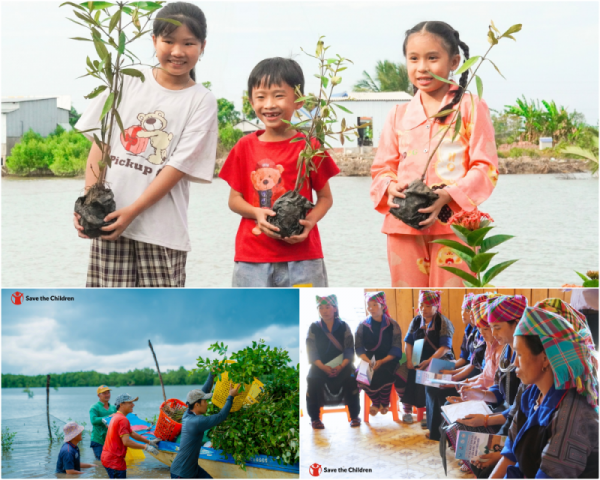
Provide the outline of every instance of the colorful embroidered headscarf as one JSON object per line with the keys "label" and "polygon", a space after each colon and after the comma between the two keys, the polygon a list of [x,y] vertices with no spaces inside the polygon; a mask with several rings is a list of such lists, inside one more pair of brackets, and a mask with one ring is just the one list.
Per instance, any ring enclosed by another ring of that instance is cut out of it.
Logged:
{"label": "colorful embroidered headscarf", "polygon": [[501,295],[497,297],[489,300],[487,304],[487,314],[489,323],[496,323],[514,321],[519,321],[521,318],[525,309],[529,305],[526,297],[522,295],[516,295],[512,296],[506,295]]}
{"label": "colorful embroidered headscarf", "polygon": [[435,307],[439,310],[441,303],[441,291],[429,290],[421,290],[419,294],[419,304],[422,304]]}
{"label": "colorful embroidered headscarf", "polygon": [[519,336],[538,335],[552,367],[554,379],[554,385],[556,389],[563,389],[576,388],[577,392],[587,397],[589,403],[597,409],[598,403],[598,387],[596,361],[593,357],[594,350],[588,346],[591,334],[588,328],[578,330],[569,321],[558,314],[540,307],[527,307],[516,329],[514,335]]}
{"label": "colorful embroidered headscarf", "polygon": [[322,305],[329,305],[333,306],[336,310],[334,318],[340,318],[339,315],[339,310],[337,297],[334,293],[332,295],[321,297],[317,295],[316,298],[316,304],[317,308]]}
{"label": "colorful embroidered headscarf", "polygon": [[463,302],[461,308],[463,310],[472,310],[472,302],[474,297],[474,293],[467,293],[464,297]]}
{"label": "colorful embroidered headscarf", "polygon": [[487,293],[478,294],[474,295],[472,301],[472,308],[473,316],[475,323],[478,328],[488,328],[489,326],[487,315],[487,303],[489,299],[494,298],[499,295],[491,292],[485,292]]}
{"label": "colorful embroidered headscarf", "polygon": [[371,301],[375,301],[383,306],[383,314],[389,317],[388,307],[387,306],[385,294],[383,291],[378,292],[365,292],[365,302]]}
{"label": "colorful embroidered headscarf", "polygon": [[[557,298],[549,298],[537,303],[535,307],[554,313],[555,313],[570,323],[577,332],[585,328],[589,329],[585,315],[575,309],[569,304],[561,299]],[[591,347],[595,349],[593,339],[590,334],[587,338]]]}

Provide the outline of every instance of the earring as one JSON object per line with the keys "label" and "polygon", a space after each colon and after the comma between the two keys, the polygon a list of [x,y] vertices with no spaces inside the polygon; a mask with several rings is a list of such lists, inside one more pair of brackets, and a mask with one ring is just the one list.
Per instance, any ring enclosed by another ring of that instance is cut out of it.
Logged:
{"label": "earring", "polygon": [[454,71],[451,70],[449,76],[451,78],[455,77],[454,76]]}

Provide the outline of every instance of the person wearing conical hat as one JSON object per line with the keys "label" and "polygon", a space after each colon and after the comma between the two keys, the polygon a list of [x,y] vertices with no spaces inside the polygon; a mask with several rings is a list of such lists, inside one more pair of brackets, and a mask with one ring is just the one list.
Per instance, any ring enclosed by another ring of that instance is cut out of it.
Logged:
{"label": "person wearing conical hat", "polygon": [[391,391],[397,378],[394,373],[402,356],[402,333],[400,327],[396,321],[390,317],[387,306],[384,292],[365,292],[365,298],[369,315],[364,321],[359,324],[355,334],[355,347],[356,355],[369,364],[374,357],[376,361],[372,378],[366,382],[358,381],[358,387],[366,392],[371,401],[370,415],[374,416],[378,413],[386,414],[389,409]]}
{"label": "person wearing conical hat", "polygon": [[[414,318],[409,326],[408,332],[404,338],[407,361],[403,366],[408,370],[406,390],[401,400],[404,408],[404,414],[402,418],[405,423],[413,423],[412,410],[413,406],[421,408],[426,406],[425,386],[416,383],[416,369],[425,370],[433,358],[437,358],[453,360],[454,356],[452,349],[452,339],[454,332],[454,327],[451,321],[440,313],[441,299],[441,292],[432,290],[421,290],[419,294],[418,305],[419,314]],[[422,343],[423,347],[418,361],[413,362],[413,348],[416,342]],[[422,427],[426,428],[426,418],[421,423]]]}
{"label": "person wearing conical hat", "polygon": [[492,475],[492,479],[506,476],[510,478],[598,478],[598,438],[599,428],[598,405],[597,355],[589,328],[579,313],[558,299],[548,299],[526,309],[514,333],[515,364],[518,377],[527,386],[522,395],[508,433],[508,437],[501,453],[502,457]]}
{"label": "person wearing conical hat", "polygon": [[81,441],[84,427],[79,425],[75,422],[69,422],[63,426],[64,438],[64,443],[61,448],[59,454],[56,469],[56,473],[75,475],[85,473],[80,470],[83,468],[95,468],[96,464],[81,463],[80,453],[78,445]]}
{"label": "person wearing conical hat", "polygon": [[353,361],[355,353],[354,338],[348,324],[340,318],[338,303],[336,295],[323,296],[316,296],[316,301],[319,319],[310,325],[306,341],[308,360],[311,365],[307,378],[307,393],[306,397],[307,409],[313,429],[321,429],[325,428],[320,416],[320,408],[327,404],[338,404],[343,403],[348,406],[351,419],[350,427],[360,427],[360,400]]}

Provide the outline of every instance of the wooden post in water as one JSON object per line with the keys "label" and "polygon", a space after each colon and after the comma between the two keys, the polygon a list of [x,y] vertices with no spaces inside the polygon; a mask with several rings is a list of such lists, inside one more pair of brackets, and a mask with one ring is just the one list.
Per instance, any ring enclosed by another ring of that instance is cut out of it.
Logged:
{"label": "wooden post in water", "polygon": [[50,376],[48,373],[47,378],[46,386],[47,400],[47,421],[49,436],[51,442],[53,441],[51,429],[50,425],[49,410],[49,400],[50,380]]}
{"label": "wooden post in water", "polygon": [[155,361],[162,389],[164,401],[165,402],[167,401],[162,376],[160,371],[158,362],[150,340],[149,339],[148,343]]}

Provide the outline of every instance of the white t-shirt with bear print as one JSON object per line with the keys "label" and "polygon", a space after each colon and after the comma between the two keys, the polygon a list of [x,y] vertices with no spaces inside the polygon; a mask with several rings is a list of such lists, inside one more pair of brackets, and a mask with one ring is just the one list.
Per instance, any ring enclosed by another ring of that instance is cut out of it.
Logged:
{"label": "white t-shirt with bear print", "polygon": [[[187,216],[190,182],[210,183],[213,179],[218,134],[217,103],[213,94],[201,84],[181,90],[170,90],[163,87],[154,79],[152,69],[140,69],[145,78],[144,83],[137,77],[124,76],[122,103],[118,109],[126,135],[121,134],[115,122],[111,145],[112,167],[107,169],[106,183],[114,192],[117,209],[128,206],[138,199],[165,165],[169,165],[186,174],[162,199],[136,217],[123,233],[122,237],[184,251],[191,251]],[[81,131],[100,127],[100,114],[109,93],[104,92],[93,100],[75,126]],[[100,136],[98,131],[84,133],[87,137],[93,140],[93,133]]]}

